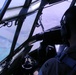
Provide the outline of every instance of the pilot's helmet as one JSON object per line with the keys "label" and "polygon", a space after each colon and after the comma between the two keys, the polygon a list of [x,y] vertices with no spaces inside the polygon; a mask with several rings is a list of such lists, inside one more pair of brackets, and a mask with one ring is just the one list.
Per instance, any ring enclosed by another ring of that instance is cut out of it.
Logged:
{"label": "pilot's helmet", "polygon": [[[71,7],[66,11],[62,17],[60,24],[61,22],[61,34],[64,39],[65,40],[69,39],[71,35],[70,33],[70,29],[71,31],[72,29],[76,30],[76,10],[76,6],[72,6],[74,7]],[[74,28],[75,28],[75,29],[74,29]]]}

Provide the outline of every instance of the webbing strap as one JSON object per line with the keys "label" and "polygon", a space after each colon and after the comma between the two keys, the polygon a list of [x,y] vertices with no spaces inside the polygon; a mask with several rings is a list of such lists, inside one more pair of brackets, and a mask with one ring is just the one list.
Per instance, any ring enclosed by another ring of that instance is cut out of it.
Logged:
{"label": "webbing strap", "polygon": [[76,60],[75,60],[71,58],[67,55],[61,60],[63,62],[71,68],[76,71]]}

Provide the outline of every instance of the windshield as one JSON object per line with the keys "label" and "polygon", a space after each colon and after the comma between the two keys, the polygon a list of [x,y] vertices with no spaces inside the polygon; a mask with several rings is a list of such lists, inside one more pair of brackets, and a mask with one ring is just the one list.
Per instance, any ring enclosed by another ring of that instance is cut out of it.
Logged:
{"label": "windshield", "polygon": [[24,22],[20,33],[18,39],[17,44],[19,45],[16,45],[16,48],[20,45],[25,41],[26,41],[29,35],[33,25],[35,19],[37,14],[37,12],[35,12],[35,13],[27,17]]}
{"label": "windshield", "polygon": [[1,9],[5,1],[6,0],[0,0],[0,9]]}
{"label": "windshield", "polygon": [[[3,26],[3,24],[0,24],[0,61],[1,61],[6,57],[9,55],[10,51],[10,50],[14,36],[17,26],[16,24],[15,26],[15,21],[11,22],[11,20],[8,24],[8,26]],[[46,9],[44,9],[42,13],[43,13],[42,16],[42,23],[44,26],[44,30],[46,30],[53,27],[54,26],[59,25],[60,17],[62,16],[62,12],[66,11],[62,9],[63,8],[65,9],[67,9],[69,5],[69,3],[64,2],[66,3],[61,3],[60,6],[58,5],[56,5]],[[36,16],[38,12],[37,10],[36,12],[35,12],[32,14],[26,17],[26,19],[25,19],[19,35],[15,48],[15,49],[21,45],[22,43],[28,39],[29,35],[35,20]],[[7,10],[7,11],[4,16],[3,19],[6,19],[12,17],[16,15],[17,16],[22,8],[22,7],[19,8],[10,10]],[[22,6],[24,4],[25,0],[21,0],[17,1],[18,0],[12,0],[11,4],[10,4],[9,8],[17,6],[21,5],[20,6]],[[38,1],[38,2],[35,3],[31,5],[28,11],[29,12],[34,10],[39,7],[41,1],[37,0]],[[34,34],[38,34],[36,33],[40,32],[41,28],[39,27],[37,28],[36,26],[34,33]],[[32,0],[32,2],[35,1],[37,1],[35,0]],[[2,2],[3,4],[3,0],[1,0]],[[66,7],[64,7],[65,4]],[[60,7],[61,7],[62,7],[61,9]],[[50,12],[47,12],[48,11]],[[58,13],[59,12],[61,13]]]}
{"label": "windshield", "polygon": [[[1,24],[0,25],[0,61],[1,61],[6,57],[9,55],[10,51],[14,36],[17,26],[16,24],[15,26],[15,21],[10,21],[8,24],[8,26],[3,26],[4,24],[5,23]],[[37,14],[37,11],[31,15],[27,16],[25,20],[24,21],[21,31],[19,35],[18,40],[16,44],[15,49],[19,46],[25,41],[26,41],[26,38],[27,40],[30,33],[32,27]],[[3,18],[3,20],[7,19],[14,16],[19,14],[19,13],[22,8],[18,8],[16,9],[8,10],[8,8]],[[25,0],[21,0],[17,1],[16,0],[12,0],[11,4],[10,4],[9,8],[14,7],[22,6],[24,4]],[[31,5],[28,11],[29,12],[35,9],[37,8],[36,7],[38,7],[39,7],[40,3],[39,2],[37,3],[39,4],[35,3]],[[38,5],[34,8],[33,6],[36,5],[37,4]],[[0,0],[3,4],[5,2],[3,2]],[[37,0],[34,0],[31,2],[35,1]]]}
{"label": "windshield", "polygon": [[13,27],[8,28],[10,27],[4,27],[0,28],[0,62],[2,60],[9,54],[12,43],[12,42],[16,28],[16,26],[11,26]]}
{"label": "windshield", "polygon": [[[27,16],[22,26],[18,39],[16,44],[15,49],[19,46],[25,41],[28,39],[29,35],[35,20],[36,16],[38,12],[38,10],[36,11],[31,15]],[[33,11],[39,7],[41,2],[41,0],[34,0],[31,2],[38,1],[36,3],[32,3],[29,8],[28,11],[29,12]]]}

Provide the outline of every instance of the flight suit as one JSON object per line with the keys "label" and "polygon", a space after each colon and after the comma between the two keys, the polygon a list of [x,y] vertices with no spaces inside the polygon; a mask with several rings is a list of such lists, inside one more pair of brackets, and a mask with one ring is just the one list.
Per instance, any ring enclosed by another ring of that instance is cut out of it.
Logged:
{"label": "flight suit", "polygon": [[[73,71],[72,73],[72,68],[71,68],[67,65],[56,58],[52,58],[50,59],[44,63],[44,64],[41,68],[39,72],[39,75],[76,75],[76,71]],[[72,46],[74,47],[70,47],[67,51],[68,56],[75,60],[76,60],[76,46]],[[69,62],[69,61],[68,60],[68,62]]]}

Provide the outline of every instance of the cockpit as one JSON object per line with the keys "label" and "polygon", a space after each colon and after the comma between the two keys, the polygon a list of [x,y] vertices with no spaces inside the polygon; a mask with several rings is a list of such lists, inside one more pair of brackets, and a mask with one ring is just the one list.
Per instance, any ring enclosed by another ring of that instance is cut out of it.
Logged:
{"label": "cockpit", "polygon": [[[68,0],[18,0],[20,1],[12,0],[3,0],[1,1],[0,2],[0,74],[3,75],[16,75],[20,74],[25,75],[32,75],[33,72],[37,69],[39,69],[46,60],[52,57],[54,57],[59,54],[60,56],[61,51],[59,51],[60,45],[62,46],[63,42],[62,41],[62,37],[60,35],[60,31],[61,27],[60,25],[60,21],[64,13],[74,2],[73,2],[70,0],[66,1]],[[57,38],[54,38],[55,37]]]}

